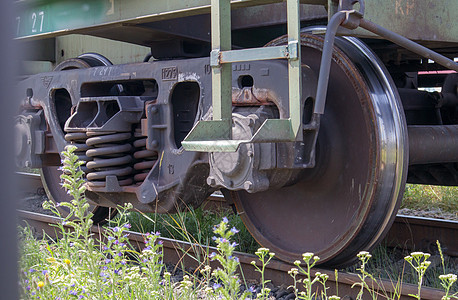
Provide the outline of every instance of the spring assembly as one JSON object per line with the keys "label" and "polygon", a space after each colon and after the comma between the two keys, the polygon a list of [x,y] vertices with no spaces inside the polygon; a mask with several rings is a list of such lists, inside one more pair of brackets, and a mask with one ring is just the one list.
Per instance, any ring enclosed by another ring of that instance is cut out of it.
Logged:
{"label": "spring assembly", "polygon": [[88,138],[86,141],[87,146],[91,148],[86,151],[86,155],[93,159],[86,164],[86,166],[89,170],[86,176],[89,186],[104,187],[106,184],[105,180],[107,176],[116,176],[120,186],[130,185],[133,182],[131,177],[133,169],[130,166],[133,160],[130,154],[132,148],[130,141],[132,134],[128,132],[117,133],[113,132],[102,132],[88,131],[87,134]]}
{"label": "spring assembly", "polygon": [[134,179],[137,184],[141,184],[145,179],[150,171],[156,163],[158,158],[158,154],[157,151],[147,150],[146,147],[146,137],[142,136],[140,127],[135,130],[135,135],[136,139],[133,144],[135,148],[134,157],[136,162],[133,166],[136,172]]}
{"label": "spring assembly", "polygon": [[[74,153],[78,156],[79,160],[83,161],[87,163],[89,161],[93,159],[87,156],[86,157],[86,152],[89,148],[89,147],[86,143],[87,138],[88,138],[85,132],[69,132],[71,133],[66,133],[64,137],[66,141],[70,142],[72,146],[76,146],[76,149]],[[88,170],[86,166],[82,165],[81,168],[84,173],[87,173]]]}

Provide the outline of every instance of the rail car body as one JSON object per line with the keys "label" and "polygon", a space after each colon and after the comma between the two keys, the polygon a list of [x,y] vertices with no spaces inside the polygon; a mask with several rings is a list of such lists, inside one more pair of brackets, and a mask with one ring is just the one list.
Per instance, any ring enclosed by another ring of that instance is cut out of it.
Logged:
{"label": "rail car body", "polygon": [[357,252],[373,248],[390,227],[398,208],[406,182],[451,185],[458,185],[458,64],[452,60],[458,56],[458,6],[454,0],[431,1],[427,0],[352,1],[316,0],[261,1],[247,0],[149,1],[143,0],[41,1],[17,1],[17,40],[27,51],[23,66],[35,68],[34,75],[24,74],[17,88],[21,103],[15,126],[18,138],[16,160],[18,167],[41,168],[43,181],[49,196],[58,202],[68,198],[59,183],[60,152],[68,145],[76,145],[79,158],[85,162],[86,194],[94,206],[94,220],[99,221],[108,217],[108,208],[128,201],[141,211],[168,213],[191,206],[196,208],[214,191],[221,190],[228,202],[234,205],[253,236],[283,259],[292,261],[307,251],[316,252],[325,264],[336,266],[351,263]]}

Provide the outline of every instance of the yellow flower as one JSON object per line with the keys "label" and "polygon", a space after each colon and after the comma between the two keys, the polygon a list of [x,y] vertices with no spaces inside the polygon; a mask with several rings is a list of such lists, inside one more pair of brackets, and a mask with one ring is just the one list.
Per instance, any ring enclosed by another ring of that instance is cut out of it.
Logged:
{"label": "yellow flower", "polygon": [[70,265],[71,261],[68,259],[64,259],[64,263],[68,265]]}
{"label": "yellow flower", "polygon": [[39,288],[41,288],[46,284],[42,281],[41,281],[37,282],[38,289]]}
{"label": "yellow flower", "polygon": [[46,259],[48,262],[52,263],[56,262],[56,259],[52,257],[50,257]]}

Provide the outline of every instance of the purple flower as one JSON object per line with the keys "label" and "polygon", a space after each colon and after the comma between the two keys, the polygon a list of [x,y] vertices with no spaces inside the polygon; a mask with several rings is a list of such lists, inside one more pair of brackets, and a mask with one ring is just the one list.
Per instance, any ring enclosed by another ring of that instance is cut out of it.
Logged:
{"label": "purple flower", "polygon": [[123,227],[127,229],[130,229],[131,228],[131,224],[127,223],[128,224],[124,224]]}
{"label": "purple flower", "polygon": [[29,273],[33,273],[36,272],[36,269],[30,268],[29,271]]}
{"label": "purple flower", "polygon": [[235,234],[239,232],[239,230],[238,230],[234,227],[232,227],[230,231]]}
{"label": "purple flower", "polygon": [[256,290],[255,286],[251,286],[250,285],[249,290],[251,293],[255,293],[256,291]]}
{"label": "purple flower", "polygon": [[29,284],[26,288],[28,291],[32,288],[30,286]]}
{"label": "purple flower", "polygon": [[44,275],[45,275],[49,272],[47,270],[43,270],[42,273]]}
{"label": "purple flower", "polygon": [[156,232],[155,233],[156,236],[160,236],[160,232],[158,231]]}
{"label": "purple flower", "polygon": [[123,259],[121,262],[122,265],[125,265],[126,263],[125,259],[124,261]]}
{"label": "purple flower", "polygon": [[157,244],[162,245],[163,243],[163,241],[161,240],[157,242],[159,243]]}
{"label": "purple flower", "polygon": [[216,290],[217,289],[221,287],[221,284],[217,283],[214,283],[213,288],[214,289]]}
{"label": "purple flower", "polygon": [[211,258],[215,257],[216,255],[215,251],[214,253],[213,251],[209,256]]}
{"label": "purple flower", "polygon": [[124,243],[119,243],[120,248],[121,247],[125,247],[127,245]]}
{"label": "purple flower", "polygon": [[233,260],[237,262],[239,262],[239,258],[235,256],[229,256],[228,259]]}
{"label": "purple flower", "polygon": [[[128,234],[124,234],[123,237],[126,238],[130,235],[127,233]],[[145,242],[146,242],[146,241],[145,240]]]}
{"label": "purple flower", "polygon": [[68,293],[75,296],[77,295],[77,291],[73,290]]}
{"label": "purple flower", "polygon": [[120,257],[123,255],[121,254],[123,253],[119,252],[116,254]]}
{"label": "purple flower", "polygon": [[214,236],[213,235],[212,240],[216,241],[218,239],[216,238],[218,237]]}
{"label": "purple flower", "polygon": [[231,248],[232,246],[233,248],[237,246],[238,244],[236,242],[232,242],[231,244]]}
{"label": "purple flower", "polygon": [[119,275],[120,270],[116,269],[114,271],[115,274]]}
{"label": "purple flower", "polygon": [[109,236],[108,239],[110,241],[114,240],[115,238],[116,237]]}
{"label": "purple flower", "polygon": [[113,232],[119,232],[120,230],[120,228],[116,226],[116,227],[113,228]]}
{"label": "purple flower", "polygon": [[103,246],[103,250],[105,251],[109,249],[107,246]]}
{"label": "purple flower", "polygon": [[149,260],[145,258],[143,260],[144,263],[147,263]]}
{"label": "purple flower", "polygon": [[112,261],[110,259],[106,259],[105,262],[105,264],[108,264]]}
{"label": "purple flower", "polygon": [[141,251],[149,250],[153,249],[149,246],[148,246],[146,247]]}
{"label": "purple flower", "polygon": [[229,222],[227,218],[228,217],[223,217],[223,220],[221,220],[225,223],[228,223]]}
{"label": "purple flower", "polygon": [[227,243],[228,241],[228,240],[224,238],[220,238],[219,242],[223,243]]}

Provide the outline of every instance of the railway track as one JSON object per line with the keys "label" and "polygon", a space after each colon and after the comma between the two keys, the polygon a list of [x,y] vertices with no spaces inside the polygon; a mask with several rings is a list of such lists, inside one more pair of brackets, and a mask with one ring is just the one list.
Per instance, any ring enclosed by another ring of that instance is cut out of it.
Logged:
{"label": "railway track", "polygon": [[[187,269],[198,269],[202,267],[202,263],[193,258],[198,254],[209,253],[217,250],[213,247],[205,247],[176,240],[165,238],[161,238],[163,245],[164,263],[179,264],[183,266]],[[341,299],[354,299],[358,292],[358,288],[352,288],[353,283],[359,282],[358,276],[354,274],[339,272],[336,280],[335,272],[333,270],[321,269],[316,268],[313,273],[320,272],[329,276],[328,283],[328,294],[335,294],[338,285],[338,293]],[[25,221],[39,232],[43,231],[55,238],[55,228],[51,225],[62,221],[61,219],[51,216],[19,210],[18,213],[20,219]],[[288,286],[292,284],[292,279],[287,273],[294,265],[277,260],[272,260],[270,264],[266,267],[265,277],[271,280],[273,284]],[[239,258],[245,279],[248,281],[259,281],[259,274],[255,270],[251,262],[257,261],[257,257],[252,254],[238,253],[234,254]],[[439,299],[443,296],[443,292],[439,290],[430,288],[422,288],[422,300],[435,300]],[[129,238],[132,245],[137,246],[140,250],[144,245],[144,238],[142,234],[137,232],[129,232]],[[400,299],[403,300],[412,299],[408,294],[415,294],[417,287],[411,284],[403,284]],[[381,295],[393,292],[393,286],[391,282],[386,280],[378,280],[378,290]],[[103,236],[102,232],[107,229],[99,226],[93,226],[92,230],[95,236]],[[368,282],[370,287],[372,282]]]}
{"label": "railway track", "polygon": [[[436,241],[440,240],[444,253],[449,256],[458,257],[458,223],[457,221],[444,220],[440,219],[398,215],[392,227],[385,238],[384,243],[390,247],[396,247],[412,251],[419,251],[434,252],[436,248]],[[21,191],[43,195],[45,193],[42,186],[39,174],[24,173],[18,172],[19,179]],[[222,195],[214,194],[203,204],[205,208],[210,209],[220,208],[227,205]]]}

